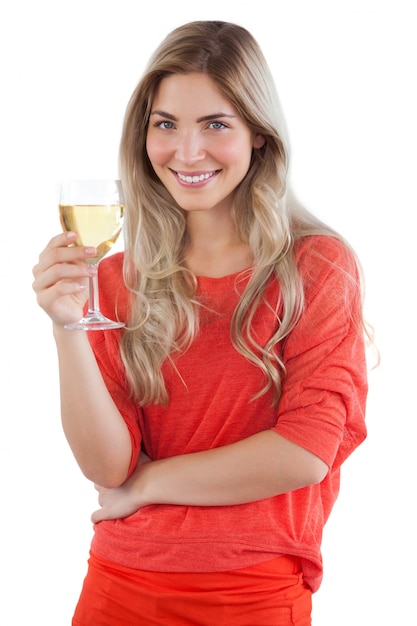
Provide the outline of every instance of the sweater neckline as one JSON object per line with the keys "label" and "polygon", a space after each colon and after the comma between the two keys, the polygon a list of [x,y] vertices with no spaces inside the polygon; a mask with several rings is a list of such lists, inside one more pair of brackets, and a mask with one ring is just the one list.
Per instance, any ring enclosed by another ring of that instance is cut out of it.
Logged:
{"label": "sweater neckline", "polygon": [[196,277],[199,292],[209,293],[212,292],[221,292],[230,291],[230,289],[237,289],[241,292],[240,286],[246,287],[252,272],[252,265],[250,267],[232,274],[230,274],[220,277],[198,276]]}

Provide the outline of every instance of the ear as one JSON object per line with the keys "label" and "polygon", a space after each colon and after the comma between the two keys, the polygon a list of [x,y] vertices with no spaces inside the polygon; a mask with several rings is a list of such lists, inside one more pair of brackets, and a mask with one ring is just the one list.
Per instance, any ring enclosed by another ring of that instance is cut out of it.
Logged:
{"label": "ear", "polygon": [[266,140],[264,136],[260,134],[257,134],[254,139],[253,143],[253,147],[257,149],[258,149],[264,146],[266,142]]}

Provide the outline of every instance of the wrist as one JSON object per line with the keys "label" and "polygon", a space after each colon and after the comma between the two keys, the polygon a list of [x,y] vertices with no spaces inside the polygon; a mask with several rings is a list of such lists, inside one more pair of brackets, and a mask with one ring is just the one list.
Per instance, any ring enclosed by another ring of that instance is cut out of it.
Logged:
{"label": "wrist", "polygon": [[59,340],[59,339],[63,334],[68,332],[63,325],[53,322],[52,327],[53,335],[55,339],[55,340]]}
{"label": "wrist", "polygon": [[127,482],[130,498],[135,507],[138,509],[149,505],[156,504],[155,497],[152,493],[152,479],[154,462],[150,461],[142,464],[138,464],[134,472]]}
{"label": "wrist", "polygon": [[52,329],[54,338],[57,345],[64,344],[64,345],[71,344],[71,345],[79,343],[82,344],[87,340],[88,344],[87,332],[83,331],[66,329],[64,325],[53,322],[53,326]]}

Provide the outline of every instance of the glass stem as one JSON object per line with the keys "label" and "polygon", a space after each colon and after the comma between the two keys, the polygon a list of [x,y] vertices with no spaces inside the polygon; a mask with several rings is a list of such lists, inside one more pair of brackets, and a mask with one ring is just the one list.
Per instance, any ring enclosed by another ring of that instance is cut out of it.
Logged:
{"label": "glass stem", "polygon": [[96,273],[89,278],[89,297],[88,314],[91,315],[98,313],[100,314],[99,296],[98,285],[98,274]]}

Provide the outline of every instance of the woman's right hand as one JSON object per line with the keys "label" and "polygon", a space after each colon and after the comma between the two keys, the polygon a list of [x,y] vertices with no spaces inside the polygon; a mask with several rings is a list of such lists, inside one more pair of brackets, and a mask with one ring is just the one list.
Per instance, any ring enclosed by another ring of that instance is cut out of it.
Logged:
{"label": "woman's right hand", "polygon": [[95,267],[88,264],[88,260],[94,257],[96,253],[95,248],[70,245],[77,239],[76,233],[62,233],[52,239],[41,253],[38,262],[33,269],[34,282],[32,286],[37,296],[37,301],[39,305],[49,316],[55,324],[60,326],[77,321],[82,317],[84,306],[88,297],[88,278],[97,271]]}

